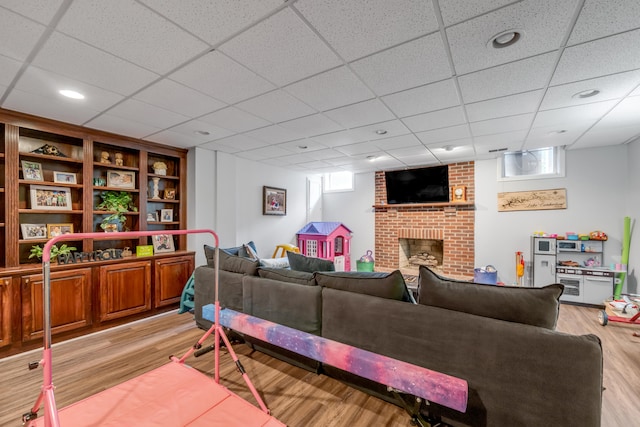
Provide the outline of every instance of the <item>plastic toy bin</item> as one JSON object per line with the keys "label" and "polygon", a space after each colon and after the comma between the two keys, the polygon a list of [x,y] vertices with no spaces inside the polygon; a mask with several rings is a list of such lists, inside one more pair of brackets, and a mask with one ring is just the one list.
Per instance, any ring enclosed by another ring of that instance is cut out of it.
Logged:
{"label": "plastic toy bin", "polygon": [[479,268],[474,268],[474,277],[473,281],[476,283],[493,285],[497,285],[497,271],[487,271],[483,269]]}
{"label": "plastic toy bin", "polygon": [[357,260],[356,263],[356,267],[358,272],[373,272],[374,270],[374,262],[370,262]]}

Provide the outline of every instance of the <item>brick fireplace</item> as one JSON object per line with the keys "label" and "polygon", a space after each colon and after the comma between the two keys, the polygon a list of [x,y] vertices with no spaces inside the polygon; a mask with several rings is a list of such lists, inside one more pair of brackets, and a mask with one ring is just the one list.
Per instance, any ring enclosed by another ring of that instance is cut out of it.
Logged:
{"label": "brick fireplace", "polygon": [[[387,205],[384,172],[375,172],[375,270],[386,271],[400,269],[407,274],[417,274],[417,267],[412,266],[407,267],[405,258],[408,248],[432,247],[435,242],[441,241],[442,255],[434,254],[435,259],[441,256],[441,265],[436,269],[445,276],[469,279],[473,277],[474,257],[474,162],[449,164],[449,186],[466,186],[467,202],[396,205]],[[420,249],[413,250],[421,253]]]}

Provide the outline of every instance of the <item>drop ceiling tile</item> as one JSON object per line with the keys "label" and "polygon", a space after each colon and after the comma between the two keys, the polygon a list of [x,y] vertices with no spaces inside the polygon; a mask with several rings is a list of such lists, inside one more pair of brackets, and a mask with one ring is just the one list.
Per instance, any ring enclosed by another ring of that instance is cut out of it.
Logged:
{"label": "drop ceiling tile", "polygon": [[468,124],[454,126],[416,133],[416,135],[423,143],[429,145],[431,144],[472,137],[471,136]]}
{"label": "drop ceiling tile", "polygon": [[386,170],[403,168],[405,165],[405,163],[391,156],[387,155],[382,155],[374,159],[373,161],[369,160],[370,164],[368,168],[363,165],[363,167],[373,172],[382,169]]}
{"label": "drop ceiling tile", "polygon": [[132,0],[85,0],[78,2],[73,2],[58,24],[57,30],[140,66],[160,74],[166,73],[208,49],[208,45],[146,7]]}
{"label": "drop ceiling tile", "polygon": [[314,136],[312,139],[315,141],[328,147],[335,147],[360,142],[356,135],[352,134],[349,130],[341,131],[323,135]]}
{"label": "drop ceiling tile", "polygon": [[[41,96],[45,99],[50,99],[55,102],[59,100],[66,101],[72,101],[74,106],[83,106],[93,112],[89,117],[84,116],[86,120],[101,111],[110,107],[123,99],[123,96],[100,88],[79,82],[73,79],[50,72],[36,67],[30,66],[24,72],[16,83],[15,88]],[[77,91],[86,96],[83,100],[72,100],[64,97],[57,92],[63,89],[68,89]],[[60,105],[65,105],[65,101],[57,104]]]}
{"label": "drop ceiling tile", "polygon": [[209,96],[203,94],[193,89],[168,79],[163,79],[154,83],[135,95],[134,98],[147,103],[193,118],[223,108],[226,104]]}
{"label": "drop ceiling tile", "polygon": [[229,41],[221,46],[220,50],[255,72],[278,85],[283,86],[340,65],[341,61],[326,45],[290,8],[281,11]]}
{"label": "drop ceiling tile", "polygon": [[243,132],[270,125],[270,122],[257,117],[238,109],[234,107],[228,107],[199,118],[200,121],[213,124],[221,128],[228,129],[237,132]]}
{"label": "drop ceiling tile", "polygon": [[130,137],[142,139],[149,135],[152,135],[164,129],[137,122],[127,119],[108,114],[103,114],[84,124],[84,126],[117,134],[130,136]]}
{"label": "drop ceiling tile", "polygon": [[326,160],[335,159],[343,156],[343,154],[335,150],[326,148],[319,150],[313,151],[308,153],[308,155],[316,160]]}
{"label": "drop ceiling tile", "polygon": [[144,138],[146,140],[156,143],[185,148],[190,148],[196,146],[201,143],[201,139],[196,136],[195,134],[189,135],[171,130],[166,130],[156,133]]}
{"label": "drop ceiling tile", "polygon": [[315,170],[328,168],[331,166],[327,163],[322,161],[312,161],[308,162],[305,162],[297,164],[298,166],[302,167],[304,171],[313,171]]}
{"label": "drop ceiling tile", "polygon": [[405,117],[417,114],[438,110],[455,106],[460,104],[456,88],[453,80],[449,79],[443,81],[389,95],[382,98],[389,108],[399,117]]}
{"label": "drop ceiling tile", "polygon": [[467,0],[447,0],[440,2],[440,10],[445,26],[448,26],[474,17],[488,12],[514,2],[516,0],[483,0],[471,2]]}
{"label": "drop ceiling tile", "polygon": [[440,33],[435,33],[384,51],[357,61],[351,64],[352,69],[359,75],[376,94],[383,95],[407,89],[451,77],[452,72]]}
{"label": "drop ceiling tile", "polygon": [[35,47],[39,39],[45,30],[44,26],[34,22],[12,12],[0,8],[0,55],[2,55],[17,60],[24,61]]}
{"label": "drop ceiling tile", "polygon": [[293,84],[284,88],[288,92],[299,99],[317,109],[323,111],[358,102],[373,98],[374,94],[361,82],[357,78],[348,68],[343,66]]}
{"label": "drop ceiling tile", "polygon": [[16,60],[0,55],[0,84],[8,86],[13,80],[20,69],[22,65],[22,63]]}
{"label": "drop ceiling tile", "polygon": [[506,132],[502,133],[485,135],[481,136],[476,136],[473,138],[474,146],[482,151],[497,150],[501,150],[507,147],[507,151],[516,150],[522,146],[527,136],[528,130],[520,130],[518,131]]}
{"label": "drop ceiling tile", "polygon": [[535,90],[537,91],[526,92],[518,94],[465,105],[467,113],[470,122],[474,122],[507,116],[535,112],[540,102],[540,99],[544,93],[543,90]]}
{"label": "drop ceiling tile", "polygon": [[188,120],[190,118],[134,99],[128,99],[110,109],[107,114],[156,127],[162,129],[170,127],[177,124]]}
{"label": "drop ceiling tile", "polygon": [[289,152],[277,146],[268,146],[253,150],[245,151],[238,153],[238,156],[246,159],[258,161],[269,158],[275,158],[289,154]]}
{"label": "drop ceiling tile", "polygon": [[43,24],[48,25],[50,21],[58,10],[63,2],[62,0],[38,0],[34,1],[16,0],[2,0],[2,7],[3,7],[19,14],[37,21]]}
{"label": "drop ceiling tile", "polygon": [[220,143],[217,141],[201,144],[198,148],[201,148],[213,151],[218,151],[230,154],[234,154],[242,151],[238,146],[232,145],[228,145]]}
{"label": "drop ceiling tile", "polygon": [[440,151],[453,151],[458,149],[462,147],[470,146],[473,144],[473,140],[470,138],[462,138],[459,139],[443,142],[428,144],[427,147],[434,154]]}
{"label": "drop ceiling tile", "polygon": [[640,97],[631,97],[623,100],[618,104],[605,116],[601,119],[597,126],[601,128],[607,127],[610,128],[631,126],[637,124],[640,116]]}
{"label": "drop ceiling tile", "polygon": [[197,145],[212,141],[217,140],[233,135],[235,133],[231,131],[201,120],[190,120],[192,121],[185,122],[171,128],[171,131],[183,135],[187,136],[191,139],[197,141]]}
{"label": "drop ceiling tile", "polygon": [[571,145],[586,131],[593,125],[593,121],[586,122],[573,123],[561,132],[558,132],[558,126],[541,127],[532,129],[528,135],[523,148],[528,149],[558,146],[567,146]]}
{"label": "drop ceiling tile", "polygon": [[281,159],[283,158],[273,158],[269,159],[263,159],[262,163],[273,166],[280,167],[284,167],[288,165],[289,164]]}
{"label": "drop ceiling tile", "polygon": [[295,164],[307,162],[314,161],[312,156],[308,154],[304,153],[305,154],[286,155],[281,157],[280,159],[288,164]]}
{"label": "drop ceiling tile", "polygon": [[371,100],[328,111],[323,114],[345,127],[350,128],[358,127],[394,119],[395,117],[391,111],[378,99]]}
{"label": "drop ceiling tile", "polygon": [[552,52],[530,58],[465,75],[458,78],[462,94],[463,100],[468,103],[490,99],[543,88],[547,83],[550,74],[555,64],[556,58],[556,53]]}
{"label": "drop ceiling tile", "polygon": [[388,151],[411,147],[423,147],[420,141],[414,134],[408,134],[404,135],[373,141],[373,144],[382,150]]}
{"label": "drop ceiling tile", "polygon": [[551,85],[557,85],[636,69],[640,68],[640,29],[566,48],[561,57],[551,81]]}
{"label": "drop ceiling tile", "polygon": [[340,146],[335,148],[338,151],[346,155],[353,156],[372,153],[379,153],[380,149],[372,142],[368,141],[365,142],[349,145]]}
{"label": "drop ceiling tile", "polygon": [[[558,49],[561,45],[566,32],[566,27],[571,21],[578,0],[536,0],[520,2],[451,27],[446,30],[447,35],[455,68],[457,74],[464,74],[536,55]],[[523,35],[513,47],[495,49],[491,43],[492,39],[502,31],[515,30],[520,31]]]}
{"label": "drop ceiling tile", "polygon": [[636,124],[631,126],[613,128],[609,127],[603,128],[596,126],[588,131],[587,133],[577,140],[575,144],[570,147],[572,149],[579,149],[593,147],[598,147],[621,144],[637,139],[640,135],[640,124]]}
{"label": "drop ceiling tile", "polygon": [[572,45],[608,36],[614,34],[631,30],[640,27],[640,3],[636,0],[609,0],[605,1],[593,0],[586,0],[569,39],[568,44]]}
{"label": "drop ceiling tile", "polygon": [[640,86],[638,86],[633,92],[629,94],[630,97],[635,96],[640,96]]}
{"label": "drop ceiling tile", "polygon": [[[369,140],[370,141],[389,138],[397,136],[409,134],[410,130],[399,120],[394,120],[390,121],[384,122],[352,129],[348,131],[350,135],[355,141],[360,142]],[[383,130],[387,132],[383,134],[378,133],[379,130]]]}
{"label": "drop ceiling tile", "polygon": [[449,163],[465,161],[472,160],[475,156],[475,152],[473,146],[470,145],[466,146],[457,147],[451,151],[447,151],[443,149],[438,149],[433,152],[434,156],[442,163]]}
{"label": "drop ceiling tile", "polygon": [[507,117],[476,122],[470,124],[471,132],[474,137],[478,136],[494,134],[527,129],[529,128],[534,117],[534,114],[523,114],[521,115],[511,116]]}
{"label": "drop ceiling tile", "polygon": [[404,118],[402,120],[409,129],[414,132],[421,132],[429,130],[453,126],[465,123],[465,119],[463,111],[461,107],[451,108]]}
{"label": "drop ceiling tile", "polygon": [[124,95],[129,95],[157,79],[158,75],[60,33],[53,33],[33,60],[32,65],[111,91]]}
{"label": "drop ceiling tile", "polygon": [[305,137],[311,137],[315,135],[319,135],[339,131],[344,129],[343,127],[322,114],[316,114],[304,117],[285,122],[278,124],[282,127]]}
{"label": "drop ceiling tile", "polygon": [[302,0],[293,5],[345,60],[350,61],[437,30],[438,26],[432,3],[419,0],[404,0],[401,4],[384,0],[351,0],[347,2],[340,0],[317,1],[313,0]]}
{"label": "drop ceiling tile", "polygon": [[282,6],[282,0],[262,0],[258,2],[251,0],[218,0],[214,1],[184,0],[177,2],[170,0],[140,0],[145,4],[160,14],[175,22],[182,27],[211,44],[215,45],[246,27],[258,21],[264,16]]}
{"label": "drop ceiling tile", "polygon": [[269,145],[265,143],[249,136],[245,134],[239,134],[223,138],[218,140],[211,143],[208,143],[201,145],[206,148],[209,147],[227,147],[228,150],[233,149],[233,152],[243,151],[256,149],[264,147]]}
{"label": "drop ceiling tile", "polygon": [[82,125],[86,121],[100,113],[98,110],[91,109],[78,100],[47,97],[36,93],[27,92],[17,89],[13,89],[9,94],[2,107],[12,110],[22,112],[78,125]]}
{"label": "drop ceiling tile", "polygon": [[420,156],[410,156],[399,158],[399,160],[403,162],[406,166],[414,167],[423,166],[428,166],[432,165],[439,164],[439,160],[431,153],[427,153]]}
{"label": "drop ceiling tile", "polygon": [[245,135],[259,140],[269,144],[278,144],[284,142],[291,141],[303,138],[304,135],[277,125],[272,125],[247,132]]}
{"label": "drop ceiling tile", "polygon": [[306,154],[317,151],[326,150],[327,147],[325,145],[308,138],[296,140],[283,143],[277,145],[280,147],[291,152],[303,154]]}
{"label": "drop ceiling tile", "polygon": [[169,76],[172,79],[224,102],[231,104],[262,94],[275,88],[271,83],[219,52],[214,51],[187,65]]}
{"label": "drop ceiling tile", "polygon": [[609,111],[617,104],[618,100],[610,100],[601,102],[594,103],[538,112],[532,127],[534,128],[556,126],[563,129],[568,129],[573,123],[588,122],[595,121],[599,119]]}
{"label": "drop ceiling tile", "polygon": [[317,112],[316,110],[282,90],[278,89],[242,102],[236,105],[236,107],[275,123],[281,122],[312,114]]}
{"label": "drop ceiling tile", "polygon": [[413,146],[408,147],[393,149],[384,149],[388,154],[398,159],[402,159],[407,157],[416,156],[423,156],[431,153],[426,147],[421,144]]}
{"label": "drop ceiling tile", "polygon": [[[634,87],[640,83],[640,71],[636,70],[612,75],[558,86],[550,87],[546,93],[540,108],[544,110],[584,104],[606,100],[624,98]],[[574,97],[575,94],[592,89],[597,89],[601,92],[596,96],[585,98]]]}

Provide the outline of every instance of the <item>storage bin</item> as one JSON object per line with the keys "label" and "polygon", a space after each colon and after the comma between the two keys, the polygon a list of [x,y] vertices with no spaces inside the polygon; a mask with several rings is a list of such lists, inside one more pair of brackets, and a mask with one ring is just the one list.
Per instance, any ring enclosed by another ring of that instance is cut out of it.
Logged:
{"label": "storage bin", "polygon": [[493,269],[493,271],[488,271],[482,268],[474,268],[474,281],[475,283],[495,285],[497,284],[497,270]]}
{"label": "storage bin", "polygon": [[374,270],[374,262],[368,262],[357,260],[356,263],[357,271],[360,272],[373,272]]}

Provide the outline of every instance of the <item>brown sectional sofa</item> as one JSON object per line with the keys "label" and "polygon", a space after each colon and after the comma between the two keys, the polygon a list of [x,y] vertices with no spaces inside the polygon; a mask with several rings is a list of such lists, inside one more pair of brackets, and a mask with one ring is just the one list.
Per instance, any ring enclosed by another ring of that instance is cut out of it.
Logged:
{"label": "brown sectional sofa", "polygon": [[[261,269],[256,266],[222,254],[220,262],[220,297],[221,305],[281,324],[467,380],[469,387],[468,411],[462,413],[434,404],[421,406],[422,413],[451,425],[472,426],[600,426],[602,386],[602,350],[599,339],[593,335],[575,336],[554,331],[562,285],[554,285],[544,288],[516,288],[474,284],[445,279],[424,268],[420,271],[418,303],[413,302],[400,273],[305,273],[287,270]],[[297,355],[249,337],[244,337],[249,345],[294,364],[329,375],[391,402],[398,404],[384,386]],[[211,324],[201,316],[201,308],[213,301],[213,267],[201,266],[195,271],[195,317],[199,327],[208,328]]]}

